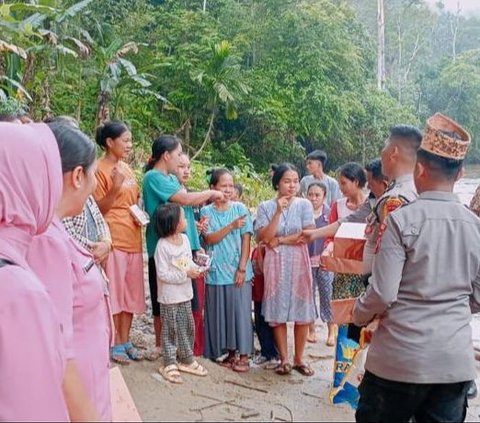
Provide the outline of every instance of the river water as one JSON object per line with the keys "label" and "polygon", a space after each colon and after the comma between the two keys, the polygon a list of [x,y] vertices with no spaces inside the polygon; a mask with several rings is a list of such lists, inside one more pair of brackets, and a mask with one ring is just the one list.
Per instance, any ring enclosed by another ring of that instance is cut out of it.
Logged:
{"label": "river water", "polygon": [[459,197],[463,203],[468,205],[477,187],[480,183],[480,165],[468,165],[465,170],[465,177],[461,179],[455,184],[454,191]]}

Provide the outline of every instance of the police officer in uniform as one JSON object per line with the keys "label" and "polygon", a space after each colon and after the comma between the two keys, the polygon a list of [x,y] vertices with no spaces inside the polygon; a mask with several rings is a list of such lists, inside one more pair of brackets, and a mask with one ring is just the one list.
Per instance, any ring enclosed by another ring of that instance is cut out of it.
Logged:
{"label": "police officer in uniform", "polygon": [[354,323],[364,325],[376,318],[381,319],[372,339],[365,366],[366,371],[359,388],[360,398],[355,420],[360,422],[407,421],[413,418],[417,421],[464,421],[467,407],[467,393],[471,380],[475,378],[474,355],[470,324],[471,312],[480,311],[480,256],[477,250],[480,243],[480,219],[460,203],[453,191],[454,182],[462,176],[464,159],[470,140],[468,133],[452,120],[438,113],[428,120],[421,146],[417,153],[414,177],[417,190],[420,195],[418,199],[391,212],[388,202],[380,200],[376,206],[383,207],[388,216],[380,226],[377,238],[377,252],[373,261],[373,271],[366,292],[357,299],[353,312]]}
{"label": "police officer in uniform", "polygon": [[417,195],[413,179],[413,173],[416,157],[416,152],[420,145],[422,138],[421,131],[413,126],[405,125],[396,125],[390,129],[390,134],[386,141],[381,153],[382,173],[391,181],[387,190],[374,202],[373,209],[369,198],[358,211],[339,221],[322,228],[302,231],[308,242],[318,238],[333,237],[340,226],[342,222],[367,223],[366,235],[367,240],[364,252],[364,272],[368,275],[371,271],[372,262],[377,243],[377,239],[382,230],[381,226],[388,213],[403,204],[414,200]]}

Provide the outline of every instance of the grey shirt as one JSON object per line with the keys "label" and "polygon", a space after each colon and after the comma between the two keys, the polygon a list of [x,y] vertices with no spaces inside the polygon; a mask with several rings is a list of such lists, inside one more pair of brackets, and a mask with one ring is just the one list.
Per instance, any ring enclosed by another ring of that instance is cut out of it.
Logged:
{"label": "grey shirt", "polygon": [[455,194],[447,192],[432,191],[422,193],[417,200],[391,213],[386,220],[387,229],[382,237],[380,247],[373,264],[373,272],[366,291],[356,302],[353,313],[355,323],[360,325],[368,322],[378,315],[381,320],[372,340],[365,365],[366,369],[379,377],[394,381],[413,383],[452,383],[471,380],[476,378],[470,321],[472,306],[473,311],[480,310],[480,255],[477,250],[480,243],[480,219],[461,204]]}
{"label": "grey shirt", "polygon": [[415,200],[417,197],[417,193],[413,178],[413,174],[406,174],[398,177],[394,180],[380,197],[372,203],[370,198],[363,204],[359,210],[341,220],[341,222],[360,223],[367,222],[367,227],[365,232],[366,238],[366,242],[363,254],[363,261],[364,273],[371,274],[373,262],[377,248],[378,240],[382,230],[382,225],[388,214],[403,205]]}
{"label": "grey shirt", "polygon": [[309,185],[313,182],[321,182],[325,184],[327,188],[327,193],[325,203],[330,207],[334,201],[342,197],[341,191],[340,191],[338,183],[335,179],[325,174],[322,179],[318,179],[311,175],[307,175],[302,178],[300,182],[300,191],[303,196],[306,197]]}

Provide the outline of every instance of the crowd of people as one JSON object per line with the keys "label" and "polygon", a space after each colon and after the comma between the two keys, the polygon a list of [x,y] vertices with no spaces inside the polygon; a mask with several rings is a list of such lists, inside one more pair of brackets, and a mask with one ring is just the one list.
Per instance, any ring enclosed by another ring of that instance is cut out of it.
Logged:
{"label": "crowd of people", "polygon": [[[0,420],[112,421],[109,376],[111,361],[125,366],[134,361],[163,359],[158,372],[171,384],[182,384],[184,375],[208,376],[208,366],[197,359],[200,355],[234,372],[248,372],[252,362],[283,377],[294,371],[308,378],[315,372],[303,357],[307,342],[318,342],[314,321],[319,317],[327,326],[326,346],[334,347],[341,336],[360,345],[367,335],[370,345],[356,400],[356,421],[463,421],[475,371],[470,321],[471,313],[480,310],[480,219],[453,196],[453,185],[461,176],[470,137],[459,125],[439,113],[428,120],[424,135],[415,127],[400,124],[392,128],[379,157],[364,166],[352,161],[337,168],[335,179],[326,174],[327,154],[317,149],[306,156],[307,177],[289,162],[272,166],[271,181],[275,196],[260,203],[253,214],[241,201],[242,189],[231,170],[224,168],[211,169],[205,191],[189,191],[190,160],[177,136],[163,135],[154,140],[141,185],[127,160],[133,149],[132,134],[125,122],[107,120],[96,129],[95,142],[104,154],[97,160],[95,143],[68,117],[51,118],[45,123],[0,122],[0,375]],[[333,255],[336,231],[346,222],[366,223],[363,272],[356,274],[328,271],[324,259]],[[145,313],[143,234],[148,257],[148,275],[156,346],[146,351],[131,343],[132,316]],[[336,300],[354,298],[348,321],[337,325],[332,308]],[[293,357],[289,357],[288,323],[293,323]],[[345,387],[345,381],[334,379],[332,399]],[[255,357],[254,332],[261,348]]]}

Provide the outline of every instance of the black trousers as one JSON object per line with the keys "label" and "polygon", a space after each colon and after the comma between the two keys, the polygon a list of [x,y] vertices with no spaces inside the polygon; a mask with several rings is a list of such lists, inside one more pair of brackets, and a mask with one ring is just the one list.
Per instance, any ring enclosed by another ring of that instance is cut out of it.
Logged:
{"label": "black trousers", "polygon": [[266,322],[263,315],[261,314],[262,302],[254,302],[254,316],[255,320],[254,325],[257,336],[260,344],[261,350],[261,355],[265,357],[269,360],[273,359],[277,359],[279,355],[275,345],[273,331],[272,327]]}
{"label": "black trousers", "polygon": [[463,422],[466,416],[467,402],[467,391],[471,381],[447,384],[421,384],[397,382],[384,379],[366,371],[359,388],[360,397],[358,406],[355,416],[357,422],[407,422],[411,421],[422,422]]}

